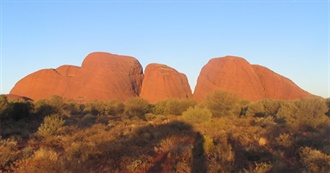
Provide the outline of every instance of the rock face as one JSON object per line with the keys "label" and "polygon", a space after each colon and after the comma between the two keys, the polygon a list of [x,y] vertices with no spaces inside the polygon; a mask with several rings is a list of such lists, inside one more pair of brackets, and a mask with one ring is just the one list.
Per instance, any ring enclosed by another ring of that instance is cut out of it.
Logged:
{"label": "rock face", "polygon": [[47,99],[54,95],[58,95],[69,99],[73,99],[79,102],[83,102],[95,100],[106,101],[113,99],[124,101],[132,97],[142,97],[152,103],[169,98],[177,98],[181,99],[194,97],[197,100],[202,100],[208,94],[216,90],[221,90],[233,93],[245,99],[252,101],[258,101],[266,98],[290,100],[313,96],[300,88],[290,80],[264,67],[257,65],[252,65],[244,59],[239,57],[229,56],[211,59],[201,70],[193,96],[185,74],[181,73],[174,69],[165,65],[159,64],[149,64],[146,68],[144,76],[142,67],[137,59],[129,56],[124,56],[101,52],[96,52],[88,55],[84,60],[81,67],[68,65],[64,65],[54,69],[46,69],[40,70],[29,75],[18,81],[11,91],[9,96],[15,97],[29,98],[34,100],[43,99]]}
{"label": "rock face", "polygon": [[140,97],[144,98],[150,102],[150,103],[154,103],[161,100],[169,98],[191,98],[192,94],[187,78],[185,74],[180,73],[174,69],[165,65],[159,64],[150,64],[146,67]]}
{"label": "rock face", "polygon": [[65,65],[55,69],[44,69],[31,74],[20,80],[9,93],[27,97],[35,100],[40,99],[46,99],[54,95],[58,95],[79,101],[86,101],[95,100],[106,101],[110,99],[117,99],[123,101],[131,97],[136,97],[140,92],[143,78],[142,67],[139,62],[135,58],[127,56],[123,56],[100,52],[96,52],[88,55],[83,62],[81,67]]}
{"label": "rock face", "polygon": [[301,89],[294,83],[289,79],[276,73],[265,67],[258,65],[252,65],[253,68],[255,72],[258,76],[260,81],[264,88],[265,97],[268,98],[289,100],[301,98],[313,96],[311,94]]}
{"label": "rock face", "polygon": [[217,90],[227,91],[228,92],[233,93],[245,99],[252,101],[258,101],[266,98],[291,100],[311,96],[312,95],[301,89],[291,81],[283,76],[279,75],[264,67],[256,65],[252,65],[243,58],[230,56],[228,56],[221,58],[215,58],[210,60],[201,70],[194,93],[194,98],[201,101],[207,94]]}

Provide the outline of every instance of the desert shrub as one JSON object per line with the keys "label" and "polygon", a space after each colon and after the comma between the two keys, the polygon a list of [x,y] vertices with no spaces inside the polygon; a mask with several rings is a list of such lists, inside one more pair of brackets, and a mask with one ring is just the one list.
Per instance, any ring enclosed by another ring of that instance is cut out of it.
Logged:
{"label": "desert shrub", "polygon": [[261,101],[255,102],[249,105],[246,114],[246,116],[253,117],[262,117],[271,116],[275,117],[281,106],[281,102],[279,101],[268,99],[266,99]]}
{"label": "desert shrub", "polygon": [[102,102],[96,100],[94,101],[89,102],[86,104],[85,105],[84,111],[90,113],[94,115],[104,115],[105,113],[105,104]]}
{"label": "desert shrub", "polygon": [[311,147],[301,147],[299,151],[300,161],[303,166],[309,171],[316,172],[328,172],[330,169],[330,155],[325,154],[318,150],[310,148]]}
{"label": "desert shrub", "polygon": [[271,171],[273,166],[271,163],[262,162],[260,163],[255,163],[255,167],[253,171],[251,172],[256,173],[266,173]]}
{"label": "desert shrub", "polygon": [[281,104],[281,106],[277,114],[277,119],[282,119],[290,130],[294,132],[298,131],[315,130],[319,127],[329,122],[329,118],[325,115],[328,109],[324,100],[322,99],[315,98],[311,99],[304,99],[296,101],[287,101]]}
{"label": "desert shrub", "polygon": [[149,102],[142,98],[134,97],[136,98],[131,98],[127,100],[125,104],[125,108],[124,113],[130,117],[138,117],[145,120],[145,114],[149,111],[150,107]]}
{"label": "desert shrub", "polygon": [[206,154],[213,153],[215,150],[215,146],[212,138],[206,135],[204,135],[203,138],[204,142],[203,140],[203,145],[204,151]]}
{"label": "desert shrub", "polygon": [[200,107],[195,106],[194,108],[191,107],[186,110],[182,115],[184,120],[185,120],[191,123],[201,123],[206,122],[211,120],[212,114],[210,110],[206,108]]}
{"label": "desert shrub", "polygon": [[10,115],[10,117],[14,118],[16,120],[26,117],[28,117],[33,111],[33,104],[30,102],[25,102],[19,101],[21,102],[16,102],[10,103],[10,108],[11,108],[9,113]]}
{"label": "desert shrub", "polygon": [[84,128],[92,126],[95,122],[97,117],[94,115],[90,113],[87,113],[87,115],[86,113],[78,124],[79,127]]}
{"label": "desert shrub", "polygon": [[117,100],[111,100],[105,103],[105,110],[107,114],[112,115],[119,115],[123,113],[125,109],[125,105],[121,102]]}
{"label": "desert shrub", "polygon": [[330,98],[328,98],[325,100],[328,110],[326,113],[327,116],[330,117]]}
{"label": "desert shrub", "polygon": [[303,99],[296,102],[296,105],[298,109],[297,115],[298,113],[299,118],[298,118],[302,126],[307,127],[305,128],[310,128],[314,129],[325,122],[327,118],[324,114],[328,111],[327,106],[324,100],[322,99],[314,98],[316,99]]}
{"label": "desert shrub", "polygon": [[266,117],[260,117],[254,118],[253,125],[256,125],[261,127],[264,128],[271,130],[277,125],[274,118],[272,116],[268,116]]}
{"label": "desert shrub", "polygon": [[155,103],[151,109],[151,112],[156,115],[165,115],[166,104],[166,100],[160,100],[162,101],[158,101],[156,104]]}
{"label": "desert shrub", "polygon": [[55,109],[55,111],[59,113],[59,112],[63,111],[63,109],[65,106],[65,99],[60,96],[56,95],[53,95],[48,101],[47,99],[48,104]]}
{"label": "desert shrub", "polygon": [[63,110],[64,108],[65,112],[69,114],[70,115],[76,115],[82,113],[83,110],[81,104],[79,104],[72,100],[71,100],[66,103],[65,104]]}
{"label": "desert shrub", "polygon": [[281,146],[286,147],[290,147],[292,146],[292,142],[290,138],[291,138],[289,134],[283,133],[285,134],[281,134],[275,139],[277,143]]}
{"label": "desert shrub", "polygon": [[59,156],[53,149],[49,148],[43,148],[44,147],[41,148],[35,152],[33,156],[23,160],[21,160],[15,163],[15,164],[16,170],[15,168],[14,172],[61,172],[63,171],[59,170],[58,160]]}
{"label": "desert shrub", "polygon": [[19,151],[18,152],[17,145],[17,141],[13,139],[1,139],[1,135],[0,138],[0,149],[1,153],[0,158],[0,169],[17,159]]}
{"label": "desert shrub", "polygon": [[43,123],[38,129],[38,134],[45,137],[48,136],[56,134],[57,131],[63,126],[65,122],[61,117],[59,114],[53,114],[53,115],[45,117]]}
{"label": "desert shrub", "polygon": [[207,96],[204,102],[205,106],[212,112],[213,117],[219,117],[228,116],[239,115],[241,111],[241,106],[240,104],[241,100],[235,95],[227,92],[221,91],[215,91]]}
{"label": "desert shrub", "polygon": [[153,108],[152,111],[154,114],[161,114],[168,115],[166,114],[176,115],[180,115],[190,107],[194,107],[197,104],[196,101],[195,101],[191,99],[185,99],[172,98],[164,100],[163,100],[156,103]]}
{"label": "desert shrub", "polygon": [[180,99],[172,98],[167,100],[165,110],[165,114],[180,115],[190,107],[192,107],[196,105],[196,102],[192,100],[188,99]]}
{"label": "desert shrub", "polygon": [[35,114],[41,117],[43,117],[53,114],[58,113],[58,110],[54,107],[51,105],[50,105],[48,100],[38,100],[34,102],[34,108]]}
{"label": "desert shrub", "polygon": [[5,118],[7,114],[7,109],[9,108],[9,104],[6,96],[4,95],[0,95],[0,118]]}

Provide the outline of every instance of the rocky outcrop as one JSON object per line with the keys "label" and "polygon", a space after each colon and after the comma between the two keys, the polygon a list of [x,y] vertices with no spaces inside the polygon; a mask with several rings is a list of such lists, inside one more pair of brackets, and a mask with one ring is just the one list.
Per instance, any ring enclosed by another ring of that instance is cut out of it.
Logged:
{"label": "rocky outcrop", "polygon": [[255,73],[252,67],[245,59],[231,56],[228,56],[223,58],[214,58],[209,61],[202,69],[198,78],[197,84],[195,89],[194,96],[197,100],[202,100],[207,94],[212,92],[216,90],[221,90],[230,92],[234,93],[243,98],[254,101],[263,99],[264,97],[263,87],[260,82],[258,77]]}
{"label": "rocky outcrop", "polygon": [[276,73],[265,67],[258,65],[252,65],[253,68],[255,72],[258,76],[261,83],[264,89],[265,97],[266,98],[277,99],[290,100],[303,98],[312,96],[311,94],[305,91],[300,88],[293,82],[289,79]]}
{"label": "rocky outcrop", "polygon": [[211,59],[201,70],[193,96],[187,79],[186,75],[170,67],[160,64],[150,64],[146,67],[145,74],[138,60],[129,56],[124,56],[101,52],[96,52],[88,55],[84,60],[81,67],[68,65],[64,65],[54,69],[43,69],[28,75],[16,83],[9,94],[26,98],[30,98],[34,100],[43,99],[47,99],[54,95],[58,95],[70,99],[82,102],[94,100],[105,101],[112,99],[124,101],[132,97],[142,97],[152,103],[169,98],[194,98],[197,100],[203,100],[206,95],[216,90],[226,91],[237,95],[247,100],[256,101],[267,98],[274,99],[281,99],[290,100],[313,96],[300,88],[290,80],[264,67],[257,65],[252,65],[244,59],[239,57],[229,56]]}
{"label": "rocky outcrop", "polygon": [[143,77],[143,70],[138,60],[132,57],[100,52],[96,52],[88,55],[83,62],[81,67],[64,65],[56,69],[44,69],[31,74],[18,81],[10,93],[12,94],[24,96],[36,100],[49,98],[53,95],[58,95],[79,101],[86,101],[95,100],[106,101],[110,99],[117,99],[123,101],[131,97],[136,97],[140,93]]}
{"label": "rocky outcrop", "polygon": [[208,94],[216,90],[226,91],[237,95],[247,100],[256,101],[268,98],[273,99],[283,99],[288,100],[299,99],[305,97],[313,96],[312,95],[301,89],[291,81],[283,76],[279,75],[264,67],[256,65],[252,65],[243,58],[230,56],[228,56],[221,58],[213,58],[203,67],[200,73],[194,93],[194,98],[201,101]]}
{"label": "rocky outcrop", "polygon": [[179,99],[187,98],[191,98],[192,94],[186,75],[168,66],[160,64],[150,64],[146,67],[140,97],[144,98],[151,103],[155,103],[158,101],[163,100],[169,98],[181,98]]}

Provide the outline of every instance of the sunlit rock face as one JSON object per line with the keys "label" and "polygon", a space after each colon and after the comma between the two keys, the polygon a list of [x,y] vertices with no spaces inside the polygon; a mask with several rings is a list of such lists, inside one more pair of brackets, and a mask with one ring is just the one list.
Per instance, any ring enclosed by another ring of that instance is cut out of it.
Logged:
{"label": "sunlit rock face", "polygon": [[155,103],[158,101],[163,100],[169,98],[177,98],[182,99],[187,98],[191,98],[192,94],[187,78],[185,74],[181,73],[174,69],[168,66],[161,64],[157,64],[153,63],[148,65],[145,70],[144,78],[141,92],[140,97],[144,98],[151,103]]}
{"label": "sunlit rock face", "polygon": [[10,93],[27,97],[36,100],[49,98],[53,95],[57,95],[79,101],[88,101],[95,100],[106,101],[110,99],[117,99],[123,101],[131,97],[136,97],[140,93],[143,77],[143,70],[138,60],[132,57],[100,52],[96,52],[88,55],[84,60],[81,67],[72,66],[68,65],[62,66],[56,69],[44,69],[33,73],[25,77],[18,82],[16,84]]}
{"label": "sunlit rock face", "polygon": [[224,57],[211,59],[201,70],[194,93],[194,98],[198,100],[204,99],[206,95],[216,90],[226,91],[237,95],[246,100],[255,101],[261,100],[266,98],[275,99],[281,99],[290,100],[303,98],[312,96],[312,95],[303,90],[288,79],[278,74],[277,74],[266,68],[258,65],[252,65],[243,58],[231,56]]}
{"label": "sunlit rock face", "polygon": [[84,60],[81,67],[68,65],[64,65],[54,69],[43,69],[28,75],[16,83],[9,94],[30,98],[34,100],[43,99],[47,99],[54,95],[58,95],[70,99],[83,102],[95,100],[106,101],[113,99],[124,101],[133,97],[141,97],[153,103],[169,98],[178,98],[180,99],[191,98],[202,101],[206,95],[216,90],[226,91],[237,95],[244,99],[252,101],[256,101],[268,98],[290,100],[314,96],[300,88],[290,80],[262,66],[256,65],[252,65],[244,59],[239,57],[229,56],[211,59],[202,69],[198,78],[193,96],[190,88],[186,75],[166,65],[153,63],[147,66],[143,75],[143,69],[138,60],[133,57],[118,55],[102,52],[95,52],[88,55]]}

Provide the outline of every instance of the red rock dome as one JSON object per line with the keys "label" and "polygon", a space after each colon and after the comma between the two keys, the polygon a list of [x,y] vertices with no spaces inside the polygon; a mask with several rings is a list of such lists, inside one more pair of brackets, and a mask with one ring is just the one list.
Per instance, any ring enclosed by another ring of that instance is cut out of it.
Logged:
{"label": "red rock dome", "polygon": [[144,98],[150,102],[150,103],[154,103],[161,100],[169,98],[181,98],[179,99],[187,98],[191,98],[192,94],[186,75],[168,66],[160,64],[150,64],[146,67],[140,97]]}
{"label": "red rock dome", "polygon": [[265,98],[290,100],[313,96],[299,87],[288,79],[280,75],[279,75],[264,67],[256,65],[252,65],[243,58],[230,56],[220,58],[213,58],[203,67],[200,73],[194,93],[194,98],[201,101],[207,94],[217,90],[221,90],[233,93],[247,100],[254,101],[265,99]]}
{"label": "red rock dome", "polygon": [[87,56],[82,64],[82,67],[64,65],[56,69],[44,69],[31,74],[18,81],[10,93],[27,97],[36,100],[49,98],[53,95],[59,95],[68,98],[80,101],[86,101],[95,100],[106,101],[110,99],[118,99],[123,101],[131,97],[136,97],[140,93],[143,78],[142,67],[138,61],[138,60],[132,57],[100,52],[92,53]]}

